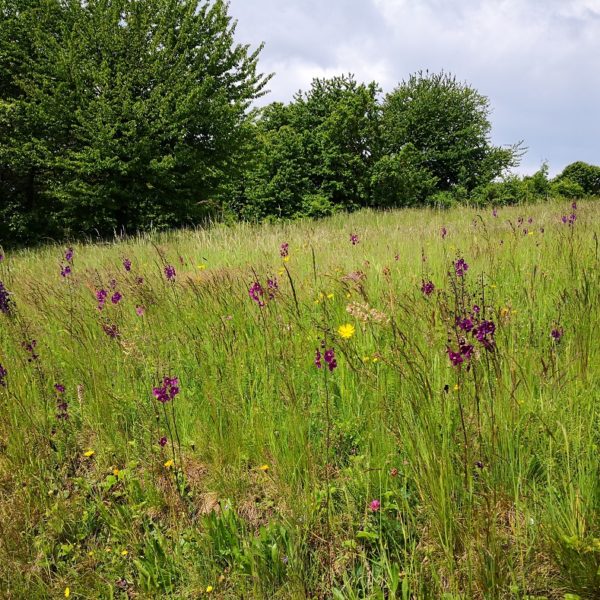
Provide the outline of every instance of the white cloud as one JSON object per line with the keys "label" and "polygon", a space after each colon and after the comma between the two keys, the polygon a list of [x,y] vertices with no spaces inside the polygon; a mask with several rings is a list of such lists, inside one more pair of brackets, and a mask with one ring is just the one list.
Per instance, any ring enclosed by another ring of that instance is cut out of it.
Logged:
{"label": "white cloud", "polygon": [[536,168],[545,158],[550,161],[551,171],[558,171],[568,163],[578,159],[600,163],[596,140],[600,138],[600,119],[596,117],[600,98],[600,70],[597,63],[600,52],[600,0],[327,0],[231,0],[230,13],[239,20],[238,40],[255,44],[266,41],[261,60],[262,71],[277,73],[269,85],[272,92],[264,101],[289,100],[298,89],[307,89],[313,77],[327,77],[352,71],[362,81],[376,80],[387,92],[412,72],[422,69],[450,71],[489,97],[492,105],[493,138],[496,143],[509,143],[523,138],[530,149],[524,163],[528,169]]}

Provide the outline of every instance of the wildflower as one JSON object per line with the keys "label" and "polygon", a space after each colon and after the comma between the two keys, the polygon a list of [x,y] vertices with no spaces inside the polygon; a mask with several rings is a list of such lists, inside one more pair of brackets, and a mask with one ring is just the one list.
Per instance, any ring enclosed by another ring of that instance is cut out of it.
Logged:
{"label": "wildflower", "polygon": [[371,511],[373,512],[377,512],[380,509],[381,505],[380,501],[377,499],[373,499],[375,500],[372,500],[369,506]]}
{"label": "wildflower", "polygon": [[64,596],[65,598],[69,598],[70,596],[70,588],[67,586],[64,591]]}
{"label": "wildflower", "polygon": [[163,436],[162,436],[159,440],[158,442],[161,447],[164,447],[167,443],[167,437]]}
{"label": "wildflower", "polygon": [[281,244],[280,249],[280,255],[283,259],[289,256],[289,243],[285,242]]}
{"label": "wildflower", "polygon": [[169,469],[173,468],[174,464],[174,461],[171,459],[170,459],[166,461],[163,466],[168,469]]}
{"label": "wildflower", "polygon": [[127,556],[128,555],[128,551],[125,549],[121,551],[121,555],[123,556]]}
{"label": "wildflower", "polygon": [[317,368],[320,369],[322,368],[322,364],[321,359],[322,361],[322,356],[320,351],[317,347],[316,351],[314,363]]}
{"label": "wildflower", "polygon": [[211,593],[213,591],[213,587],[214,586],[208,585],[206,589],[206,593]]}
{"label": "wildflower", "polygon": [[395,467],[390,470],[390,476],[393,477],[397,477],[399,473],[399,472],[398,468],[395,468]]}
{"label": "wildflower", "polygon": [[573,213],[569,215],[568,221],[569,225],[572,225],[575,221],[577,217],[575,213]]}
{"label": "wildflower", "polygon": [[454,392],[459,391],[460,387],[459,384],[455,384],[453,388]]}
{"label": "wildflower", "polygon": [[447,350],[448,356],[452,365],[456,367],[460,365],[464,360],[461,354],[453,351],[448,348]]}
{"label": "wildflower", "polygon": [[571,206],[571,207],[573,211],[577,210],[577,202],[575,201],[574,200]]}
{"label": "wildflower", "polygon": [[101,289],[96,292],[96,298],[98,302],[98,309],[100,312],[103,308],[107,298],[108,294],[107,290]]}
{"label": "wildflower", "polygon": [[65,386],[57,383],[54,386],[56,396],[57,410],[56,418],[59,420],[66,420],[69,418],[68,409],[68,401],[67,403],[63,396],[66,390]]}
{"label": "wildflower", "polygon": [[116,305],[120,302],[122,298],[122,294],[120,292],[116,291],[112,296],[111,298],[111,302]]}
{"label": "wildflower", "polygon": [[1,312],[7,315],[11,315],[12,305],[12,301],[10,297],[10,293],[5,287],[2,281],[0,281],[0,312]]}
{"label": "wildflower", "polygon": [[199,270],[204,270],[206,269],[206,265],[204,264],[198,264],[197,267]]}
{"label": "wildflower", "polygon": [[84,457],[88,458],[92,457],[95,453],[95,451],[91,449],[83,453]]}
{"label": "wildflower", "polygon": [[328,293],[327,295],[327,299],[332,300],[334,299],[335,295],[332,293]]}
{"label": "wildflower", "polygon": [[164,377],[162,386],[153,388],[153,394],[157,400],[158,400],[163,404],[173,400],[180,390],[178,386],[178,378],[174,378]]}
{"label": "wildflower", "polygon": [[480,308],[478,305],[473,305],[472,309],[475,314],[479,314],[481,309]]}
{"label": "wildflower", "polygon": [[461,344],[459,349],[461,356],[468,360],[470,359],[473,353],[474,349],[473,345],[469,344]]}
{"label": "wildflower", "polygon": [[265,303],[263,299],[264,294],[264,290],[259,282],[255,281],[250,287],[248,291],[250,298],[257,303],[260,308],[264,307]]}
{"label": "wildflower", "polygon": [[102,325],[103,330],[106,334],[110,338],[114,339],[120,336],[120,333],[118,328],[116,324],[104,323]]}
{"label": "wildflower", "polygon": [[120,473],[120,471],[119,469],[115,467],[112,472],[115,477],[118,477]]}
{"label": "wildflower", "polygon": [[340,325],[338,328],[338,332],[340,336],[344,339],[348,339],[352,337],[355,333],[355,329],[354,325],[350,324],[343,324],[345,325]]}
{"label": "wildflower", "polygon": [[6,387],[6,381],[5,381],[8,374],[7,370],[4,368],[2,364],[0,364],[0,386],[5,387]]}
{"label": "wildflower", "polygon": [[459,328],[467,332],[471,331],[472,330],[474,326],[473,321],[469,318],[467,317],[462,319],[458,319],[458,320],[457,324]]}
{"label": "wildflower", "polygon": [[562,327],[554,327],[551,332],[551,336],[555,342],[559,342],[562,337],[563,337],[564,333],[564,331]]}
{"label": "wildflower", "polygon": [[359,242],[359,238],[358,234],[352,233],[350,235],[350,240],[352,244],[353,245],[357,245]]}
{"label": "wildflower", "polygon": [[566,224],[568,219],[566,215],[563,215],[561,218],[562,223],[565,224]]}
{"label": "wildflower", "polygon": [[164,269],[164,273],[167,280],[170,281],[174,280],[176,276],[176,271],[174,267],[170,265],[166,265]]}
{"label": "wildflower", "polygon": [[74,252],[73,248],[69,247],[66,251],[64,257],[66,262],[67,261],[68,263],[72,263]]}
{"label": "wildflower", "polygon": [[474,329],[473,334],[478,341],[488,350],[492,350],[494,345],[493,337],[495,332],[495,324],[491,321],[483,321]]}
{"label": "wildflower", "polygon": [[131,271],[132,263],[130,259],[128,258],[124,258],[123,261],[123,266],[125,270],[125,271],[129,272]]}
{"label": "wildflower", "polygon": [[5,256],[4,254],[0,252],[0,262],[3,262],[5,260]]}
{"label": "wildflower", "polygon": [[455,271],[456,275],[459,277],[463,277],[467,270],[468,270],[469,266],[462,257],[454,263]]}
{"label": "wildflower", "polygon": [[65,266],[61,265],[60,275],[64,278],[68,277],[71,273],[72,271],[70,266],[68,265]]}
{"label": "wildflower", "polygon": [[278,284],[276,278],[270,279],[271,278],[267,279],[267,287],[269,298],[270,299],[272,300],[275,296],[275,295],[278,290]]}
{"label": "wildflower", "polygon": [[269,470],[269,466],[268,464],[264,464],[260,466],[259,469],[260,470],[264,472],[268,471]]}
{"label": "wildflower", "polygon": [[142,316],[145,314],[145,309],[144,307],[140,305],[136,305],[136,314],[141,317]]}
{"label": "wildflower", "polygon": [[428,296],[432,294],[435,288],[434,284],[430,281],[427,281],[423,280],[422,283],[421,289],[422,293]]}
{"label": "wildflower", "polygon": [[331,372],[338,367],[333,348],[330,349],[325,351],[324,354],[324,359],[326,363],[328,366],[329,371]]}
{"label": "wildflower", "polygon": [[442,226],[440,230],[440,234],[443,240],[447,235],[447,230],[445,226]]}
{"label": "wildflower", "polygon": [[496,207],[495,209],[494,207],[492,213],[493,217],[497,217],[498,216],[497,211]]}
{"label": "wildflower", "polygon": [[21,344],[24,349],[30,355],[27,362],[32,362],[37,360],[40,356],[34,351],[37,345],[37,341],[34,339],[29,342],[25,341]]}

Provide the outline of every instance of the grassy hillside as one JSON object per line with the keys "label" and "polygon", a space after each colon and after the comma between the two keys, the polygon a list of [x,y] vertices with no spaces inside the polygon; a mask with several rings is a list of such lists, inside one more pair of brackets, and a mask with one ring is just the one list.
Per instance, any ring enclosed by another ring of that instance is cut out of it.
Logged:
{"label": "grassy hillside", "polygon": [[243,226],[168,234],[104,245],[53,247],[6,256],[0,264],[0,596],[8,598],[453,598],[597,598],[600,582],[599,400],[600,396],[600,203],[586,202],[574,208],[565,203],[489,210],[367,212],[286,226]]}

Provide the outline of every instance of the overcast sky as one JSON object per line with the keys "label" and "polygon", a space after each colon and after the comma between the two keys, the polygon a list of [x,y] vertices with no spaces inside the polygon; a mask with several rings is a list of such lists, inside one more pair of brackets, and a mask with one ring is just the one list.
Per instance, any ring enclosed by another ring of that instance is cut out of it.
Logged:
{"label": "overcast sky", "polygon": [[386,93],[411,73],[423,69],[451,72],[489,98],[492,106],[492,138],[495,144],[507,144],[523,140],[528,149],[519,172],[533,172],[547,159],[552,175],[576,159],[600,165],[600,0],[230,0],[230,14],[238,20],[237,41],[255,45],[266,42],[260,61],[261,71],[276,73],[268,86],[271,91],[265,101],[289,101],[298,89],[307,90],[313,77],[327,77],[344,73],[354,73],[359,81],[377,81]]}

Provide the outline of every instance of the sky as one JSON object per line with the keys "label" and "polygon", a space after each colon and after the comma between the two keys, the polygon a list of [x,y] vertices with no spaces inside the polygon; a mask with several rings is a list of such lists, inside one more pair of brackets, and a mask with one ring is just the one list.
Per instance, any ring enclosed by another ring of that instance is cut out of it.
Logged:
{"label": "sky", "polygon": [[236,40],[254,47],[264,41],[259,63],[262,73],[275,73],[268,86],[271,91],[261,102],[290,101],[296,91],[308,89],[313,78],[353,73],[358,81],[376,81],[386,94],[412,73],[421,70],[449,72],[487,96],[491,104],[492,140],[495,145],[511,144],[522,140],[528,149],[517,172],[534,173],[547,160],[552,176],[577,159],[600,165],[600,0],[230,0],[229,14],[237,20]]}

